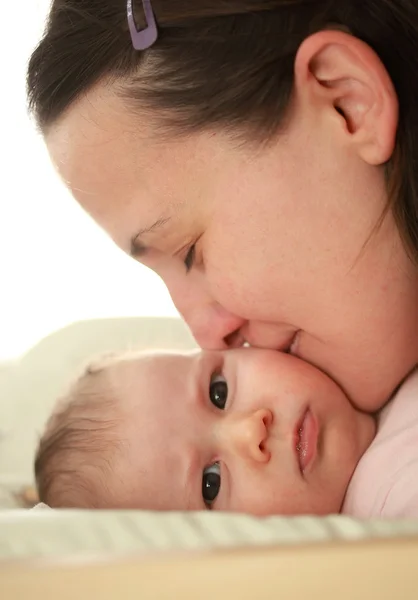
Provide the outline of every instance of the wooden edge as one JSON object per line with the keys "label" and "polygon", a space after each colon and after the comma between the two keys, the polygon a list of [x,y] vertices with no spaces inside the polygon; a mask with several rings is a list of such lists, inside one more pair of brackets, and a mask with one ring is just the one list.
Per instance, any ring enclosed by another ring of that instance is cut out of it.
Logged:
{"label": "wooden edge", "polygon": [[36,563],[29,561],[12,564],[0,563],[0,596],[2,600],[97,600],[110,600],[116,598],[127,600],[157,599],[208,600],[238,599],[281,600],[418,600],[418,537],[411,538],[286,547],[270,547],[155,556],[105,562],[50,562]]}

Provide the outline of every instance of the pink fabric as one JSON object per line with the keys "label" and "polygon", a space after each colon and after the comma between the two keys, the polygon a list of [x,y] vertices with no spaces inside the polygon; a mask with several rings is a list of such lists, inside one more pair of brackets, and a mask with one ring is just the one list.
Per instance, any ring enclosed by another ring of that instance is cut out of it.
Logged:
{"label": "pink fabric", "polygon": [[405,517],[418,517],[418,370],[415,371],[402,386],[392,400],[381,412],[378,418],[378,429],[376,437],[360,461],[348,488],[342,512],[359,518],[382,517],[388,518]]}

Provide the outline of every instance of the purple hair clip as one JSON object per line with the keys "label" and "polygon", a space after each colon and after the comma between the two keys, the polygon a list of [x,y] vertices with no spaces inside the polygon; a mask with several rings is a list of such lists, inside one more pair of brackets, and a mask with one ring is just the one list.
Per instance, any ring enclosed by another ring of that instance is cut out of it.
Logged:
{"label": "purple hair clip", "polygon": [[133,0],[127,0],[127,15],[129,28],[133,46],[135,50],[144,50],[152,46],[156,41],[158,36],[157,27],[154,14],[151,3],[151,0],[142,0],[142,3],[147,26],[144,30],[139,30],[138,31],[133,12]]}

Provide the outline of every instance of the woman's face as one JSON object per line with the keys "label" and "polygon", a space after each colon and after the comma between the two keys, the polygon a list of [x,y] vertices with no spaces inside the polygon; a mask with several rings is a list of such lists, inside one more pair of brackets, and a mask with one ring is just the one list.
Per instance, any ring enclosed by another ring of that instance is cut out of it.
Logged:
{"label": "woman's face", "polygon": [[54,163],[75,197],[120,247],[160,275],[168,287],[175,304],[203,348],[212,349],[248,344],[266,348],[286,350],[312,363],[333,377],[360,408],[373,410],[385,401],[416,361],[417,293],[416,276],[405,255],[391,216],[371,235],[387,201],[383,168],[366,162],[347,139],[340,114],[294,104],[286,130],[268,147],[255,149],[215,132],[200,133],[175,139],[161,139],[146,118],[132,117],[110,86],[100,85],[81,98],[49,132],[46,139]]}

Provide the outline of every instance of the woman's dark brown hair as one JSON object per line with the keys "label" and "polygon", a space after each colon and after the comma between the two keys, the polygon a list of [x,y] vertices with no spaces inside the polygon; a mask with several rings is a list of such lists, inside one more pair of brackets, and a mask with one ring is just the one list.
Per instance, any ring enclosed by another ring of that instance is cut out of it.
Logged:
{"label": "woman's dark brown hair", "polygon": [[[129,106],[150,109],[169,132],[186,133],[211,128],[222,128],[252,141],[266,141],[281,130],[292,90],[294,61],[300,43],[312,33],[328,27],[342,27],[371,46],[383,61],[395,85],[400,105],[400,118],[395,153],[387,167],[390,202],[388,206],[393,212],[406,247],[418,264],[418,2],[414,0],[153,0],[152,4],[158,25],[159,37],[154,46],[143,52],[136,52],[132,47],[126,16],[126,0],[53,0],[45,35],[30,59],[27,78],[30,107],[44,133],[78,97],[103,78],[112,78]],[[142,0],[134,0],[137,23],[143,23]]]}

